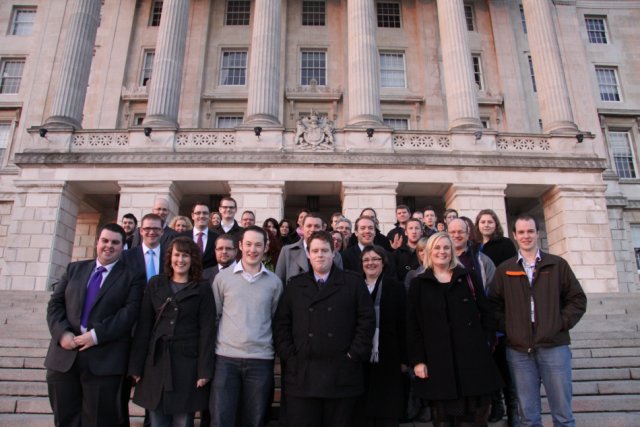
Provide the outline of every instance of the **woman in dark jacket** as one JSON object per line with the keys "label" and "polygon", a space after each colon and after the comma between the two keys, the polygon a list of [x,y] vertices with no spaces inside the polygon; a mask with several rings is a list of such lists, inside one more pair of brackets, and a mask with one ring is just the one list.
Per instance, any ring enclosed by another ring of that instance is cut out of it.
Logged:
{"label": "woman in dark jacket", "polygon": [[410,363],[416,376],[414,387],[416,395],[431,402],[434,426],[481,426],[486,425],[492,393],[501,387],[501,380],[490,353],[490,342],[493,336],[493,323],[487,301],[481,285],[473,282],[472,278],[457,259],[452,241],[446,232],[438,232],[428,239],[424,257],[425,272],[413,279],[410,286],[407,302],[407,345]]}
{"label": "woman in dark jacket", "polygon": [[365,282],[373,302],[376,316],[376,331],[373,339],[371,360],[365,366],[364,372],[365,392],[361,399],[357,416],[357,425],[369,427],[397,427],[404,410],[403,387],[403,371],[407,372],[406,359],[405,320],[405,288],[391,276],[385,274],[389,264],[386,252],[381,246],[366,246],[361,253],[361,259]]}
{"label": "woman in dark jacket", "polygon": [[187,237],[178,237],[170,243],[165,260],[164,274],[152,278],[145,291],[130,358],[129,373],[137,383],[133,400],[137,404],[149,410],[152,427],[161,426],[193,426],[194,412],[208,407],[209,383],[213,376],[216,308],[212,291],[207,281],[201,281],[201,252],[196,244]]}

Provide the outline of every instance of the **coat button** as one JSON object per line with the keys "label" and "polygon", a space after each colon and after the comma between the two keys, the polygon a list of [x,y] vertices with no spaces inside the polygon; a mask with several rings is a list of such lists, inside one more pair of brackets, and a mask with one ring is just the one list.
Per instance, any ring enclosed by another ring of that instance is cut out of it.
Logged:
{"label": "coat button", "polygon": [[174,321],[170,321],[170,323],[172,326],[175,322]]}
{"label": "coat button", "polygon": [[313,308],[309,308],[309,312],[313,312],[315,310]]}
{"label": "coat button", "polygon": [[313,333],[309,333],[308,336],[312,338],[314,335]]}
{"label": "coat button", "polygon": [[468,322],[468,326],[471,327],[472,326],[472,322]]}
{"label": "coat button", "polygon": [[178,311],[177,306],[176,308],[175,306],[174,311]]}
{"label": "coat button", "polygon": [[333,334],[332,333],[328,333],[327,335],[329,338],[333,337]]}
{"label": "coat button", "polygon": [[328,307],[327,309],[328,311],[332,311],[332,307]]}

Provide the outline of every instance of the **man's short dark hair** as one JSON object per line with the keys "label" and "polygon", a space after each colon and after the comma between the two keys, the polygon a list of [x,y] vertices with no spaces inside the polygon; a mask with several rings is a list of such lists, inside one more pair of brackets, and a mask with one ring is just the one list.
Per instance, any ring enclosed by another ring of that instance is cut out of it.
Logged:
{"label": "man's short dark hair", "polygon": [[134,227],[137,226],[138,222],[137,219],[134,214],[130,213],[127,213],[123,215],[122,219],[129,219],[133,221],[134,223]]}
{"label": "man's short dark hair", "polygon": [[539,231],[539,225],[538,221],[535,217],[530,214],[526,213],[525,213],[518,215],[513,223],[513,231],[515,234],[516,228],[516,223],[521,220],[523,221],[527,221],[532,220],[534,223],[536,232],[537,231]]}
{"label": "man's short dark hair", "polygon": [[97,234],[98,239],[101,234],[103,230],[105,230],[117,233],[121,235],[121,242],[123,245],[126,239],[126,234],[124,230],[119,224],[115,223],[108,223],[101,227]]}
{"label": "man's short dark hair", "polygon": [[307,244],[307,252],[309,249],[310,245],[313,240],[321,240],[327,243],[332,249],[333,247],[333,239],[330,232],[323,230],[319,230],[321,231],[316,231],[312,233],[309,237],[306,242]]}
{"label": "man's short dark hair", "polygon": [[160,222],[164,227],[164,222],[160,216],[156,214],[152,213],[148,213],[143,216],[141,220],[141,226],[145,221],[146,220],[155,220],[160,221]]}
{"label": "man's short dark hair", "polygon": [[210,211],[208,204],[202,201],[195,201],[197,202],[193,203],[191,210],[191,214],[192,213],[194,212],[196,207],[199,206],[205,206]]}
{"label": "man's short dark hair", "polygon": [[358,225],[361,220],[367,220],[371,221],[374,225],[374,229],[376,225],[376,224],[375,220],[372,217],[368,216],[360,216],[356,221],[354,227],[354,231],[357,231],[358,229]]}
{"label": "man's short dark hair", "polygon": [[408,219],[406,223],[406,225],[407,227],[409,223],[414,222],[418,224],[420,228],[421,226],[422,228],[422,221],[419,220],[419,219],[411,217],[411,218]]}
{"label": "man's short dark hair", "polygon": [[214,247],[217,246],[217,242],[220,240],[226,240],[232,242],[234,249],[237,249],[237,245],[236,241],[232,235],[227,233],[223,234],[220,234],[215,240]]}
{"label": "man's short dark hair", "polygon": [[238,240],[243,241],[244,237],[247,232],[252,231],[261,234],[263,237],[263,241],[266,245],[267,239],[267,234],[265,230],[261,227],[254,225],[243,229],[243,230],[240,235],[240,239]]}
{"label": "man's short dark hair", "polygon": [[227,197],[224,197],[220,200],[219,205],[223,205],[221,204],[225,201],[228,201],[233,202],[235,208],[236,207],[237,209],[237,203],[235,199],[229,196],[225,196]]}
{"label": "man's short dark hair", "polygon": [[242,212],[241,217],[245,215],[246,214],[251,214],[254,218],[255,220],[255,213],[253,211],[249,210],[246,210]]}
{"label": "man's short dark hair", "polygon": [[305,218],[303,221],[303,226],[307,220],[307,218],[316,218],[321,220],[324,225],[325,223],[322,217],[315,213],[313,213],[309,212],[305,217]]}
{"label": "man's short dark hair", "polygon": [[433,211],[436,216],[437,216],[435,207],[429,205],[425,207],[424,206],[423,211],[422,209],[423,213],[427,211]]}
{"label": "man's short dark hair", "polygon": [[395,211],[396,209],[396,213],[399,210],[405,210],[409,212],[411,214],[412,212],[408,205],[404,204],[399,204],[401,205],[397,205]]}

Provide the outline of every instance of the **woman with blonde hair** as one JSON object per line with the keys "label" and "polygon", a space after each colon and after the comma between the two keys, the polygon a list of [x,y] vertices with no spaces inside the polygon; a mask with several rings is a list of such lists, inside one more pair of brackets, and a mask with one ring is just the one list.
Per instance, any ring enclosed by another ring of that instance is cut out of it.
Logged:
{"label": "woman with blonde hair", "polygon": [[178,233],[182,233],[186,231],[191,231],[193,228],[191,221],[188,217],[184,216],[176,216],[169,222],[169,227]]}
{"label": "woman with blonde hair", "polygon": [[492,393],[500,388],[502,384],[498,371],[492,358],[490,348],[494,335],[492,318],[482,285],[474,282],[473,278],[457,259],[453,243],[446,232],[438,232],[427,240],[423,261],[426,270],[411,281],[407,302],[408,317],[407,326],[407,346],[410,365],[416,376],[414,391],[416,395],[430,402],[434,426],[486,426]]}

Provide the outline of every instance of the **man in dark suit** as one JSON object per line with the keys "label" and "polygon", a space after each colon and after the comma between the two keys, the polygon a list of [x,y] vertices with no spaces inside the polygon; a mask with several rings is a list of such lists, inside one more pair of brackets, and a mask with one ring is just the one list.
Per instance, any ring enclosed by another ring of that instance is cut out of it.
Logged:
{"label": "man in dark suit", "polygon": [[123,257],[127,264],[127,266],[136,270],[138,274],[145,275],[147,283],[154,275],[161,274],[164,270],[164,263],[165,251],[160,242],[163,235],[163,224],[162,219],[157,215],[152,213],[144,216],[141,221],[141,226],[142,244],[134,248],[123,253]]}
{"label": "man in dark suit", "polygon": [[351,426],[357,397],[364,392],[363,375],[363,364],[370,359],[375,325],[375,316],[372,300],[360,275],[338,269],[333,263],[332,239],[329,233],[320,230],[309,237],[307,252],[311,267],[311,271],[293,277],[288,281],[276,312],[273,325],[275,346],[278,356],[285,362],[284,391],[287,403],[285,411],[286,425],[292,426],[313,425],[338,426]]}
{"label": "man in dark suit", "polygon": [[357,243],[349,247],[342,252],[343,264],[345,270],[350,270],[362,274],[363,272],[360,257],[361,252],[364,247],[374,244],[374,239],[376,235],[376,225],[373,219],[367,216],[362,216],[356,220],[355,227],[355,235],[357,239]]}
{"label": "man in dark suit", "polygon": [[218,233],[208,228],[210,212],[208,205],[200,201],[198,201],[193,204],[191,215],[194,226],[193,230],[182,233],[183,236],[190,237],[196,243],[203,253],[202,262],[203,269],[207,269],[216,265],[215,247],[215,243]]}
{"label": "man in dark suit", "polygon": [[243,228],[239,226],[235,219],[235,215],[237,211],[237,202],[231,196],[222,198],[218,209],[221,216],[221,222],[219,226],[213,229],[217,234],[230,234],[237,243]]}
{"label": "man in dark suit", "polygon": [[217,237],[215,243],[215,251],[217,263],[215,266],[203,270],[202,274],[202,278],[209,281],[212,285],[215,277],[219,272],[227,268],[236,266],[237,245],[233,237],[227,234],[222,234]]}
{"label": "man in dark suit", "polygon": [[100,232],[97,243],[97,259],[71,263],[55,288],[48,305],[47,320],[52,339],[45,360],[49,396],[56,426],[74,427],[89,426],[116,426],[120,420],[120,403],[118,399],[122,378],[126,374],[131,336],[131,330],[138,317],[145,278],[126,266],[124,261],[119,261],[123,248],[125,233],[121,226],[107,223]]}
{"label": "man in dark suit", "polygon": [[[315,214],[310,213],[305,216],[302,223],[303,233],[303,238],[292,244],[284,246],[281,251],[277,262],[275,272],[280,278],[283,284],[290,278],[301,273],[309,271],[309,263],[306,252],[306,241],[314,232],[322,230],[322,226],[323,222],[321,218]],[[342,259],[339,253],[334,253],[334,263],[340,268],[342,268]]]}
{"label": "man in dark suit", "polygon": [[[157,215],[162,219],[163,225],[163,232],[160,241],[160,245],[165,249],[167,248],[169,243],[180,234],[168,226],[170,213],[169,208],[169,204],[167,200],[163,198],[157,198],[154,202],[152,213]],[[132,245],[128,248],[130,249],[141,244],[141,233],[139,227],[134,234],[132,241]]]}
{"label": "man in dark suit", "polygon": [[127,250],[133,247],[132,242],[133,244],[133,238],[137,231],[137,219],[132,213],[128,213],[122,216],[121,225],[125,231],[126,235],[124,250]]}

